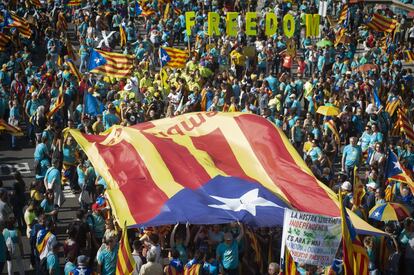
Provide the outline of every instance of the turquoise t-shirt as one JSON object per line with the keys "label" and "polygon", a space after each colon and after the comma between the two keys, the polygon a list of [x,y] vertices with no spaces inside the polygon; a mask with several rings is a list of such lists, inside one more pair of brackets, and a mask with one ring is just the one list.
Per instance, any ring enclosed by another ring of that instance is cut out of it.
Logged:
{"label": "turquoise t-shirt", "polygon": [[45,198],[41,203],[40,205],[42,209],[43,209],[45,213],[49,213],[53,211],[54,209],[53,201],[52,203],[49,203]]}
{"label": "turquoise t-shirt", "polygon": [[49,252],[49,254],[47,256],[47,267],[48,271],[52,269],[53,270],[55,275],[60,275],[59,260],[57,256],[51,252]]}
{"label": "turquoise t-shirt", "polygon": [[223,243],[219,244],[216,250],[216,254],[220,257],[221,262],[224,268],[229,269],[235,269],[238,267],[239,263],[239,256],[238,249],[239,249],[237,240],[233,240],[233,242],[228,246],[227,244]]}
{"label": "turquoise t-shirt", "polygon": [[76,161],[75,154],[75,150],[76,150],[75,146],[64,145],[63,148],[63,161],[70,164],[74,164]]}
{"label": "turquoise t-shirt", "polygon": [[96,214],[93,214],[87,218],[87,222],[90,227],[94,232],[97,239],[102,239],[105,233],[105,220],[100,215]]}
{"label": "turquoise t-shirt", "polygon": [[360,160],[361,155],[361,151],[360,147],[354,147],[350,145],[348,145],[344,147],[343,152],[343,156],[345,159],[345,165],[348,167],[352,167],[357,166]]}
{"label": "turquoise t-shirt", "polygon": [[69,275],[70,273],[70,272],[74,271],[75,268],[76,270],[76,266],[75,264],[71,262],[67,262],[65,265],[64,269],[64,273],[65,275]]}
{"label": "turquoise t-shirt", "polygon": [[46,176],[47,176],[47,182],[50,183],[55,179],[55,183],[53,184],[57,184],[60,185],[61,183],[61,174],[59,170],[55,168],[53,168],[48,172]]}
{"label": "turquoise t-shirt", "polygon": [[316,161],[322,154],[322,150],[318,147],[312,147],[310,151],[308,153],[309,156],[311,157],[312,161]]}
{"label": "turquoise t-shirt", "polygon": [[102,249],[99,253],[97,258],[98,262],[102,267],[101,273],[103,274],[110,275],[114,275],[116,270],[117,257],[118,247],[118,243],[111,252],[105,248]]}
{"label": "turquoise t-shirt", "polygon": [[35,160],[40,161],[47,157],[49,154],[48,148],[47,148],[46,144],[42,143],[40,143],[36,146],[35,150],[34,155]]}

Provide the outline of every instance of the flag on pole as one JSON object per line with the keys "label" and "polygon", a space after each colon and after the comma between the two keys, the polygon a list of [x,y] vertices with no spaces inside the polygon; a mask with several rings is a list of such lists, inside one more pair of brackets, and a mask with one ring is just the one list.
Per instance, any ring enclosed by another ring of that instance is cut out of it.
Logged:
{"label": "flag on pole", "polygon": [[188,56],[189,58],[188,51],[169,47],[161,47],[160,50],[160,55],[162,66],[165,66],[173,68],[184,68],[186,63]]}
{"label": "flag on pole", "polygon": [[358,175],[357,166],[355,166],[354,169],[354,173],[353,192],[353,205],[357,207],[358,207],[362,204],[362,200],[366,193],[365,190],[364,186],[361,182]]}
{"label": "flag on pole", "polygon": [[398,109],[397,113],[398,115],[398,119],[396,123],[397,123],[401,133],[402,132],[403,132],[408,140],[412,143],[414,144],[414,131],[412,125],[402,109]]}
{"label": "flag on pole", "polygon": [[395,153],[390,150],[388,152],[387,162],[386,160],[385,176],[387,180],[392,180],[406,183],[412,188],[414,188],[414,183],[413,181],[406,171],[405,167],[400,163]]}
{"label": "flag on pole", "polygon": [[97,73],[116,78],[124,78],[128,76],[132,73],[134,61],[135,56],[117,53],[109,52],[104,52],[106,51],[92,49],[90,56],[88,70],[92,73]]}
{"label": "flag on pole", "polygon": [[334,136],[334,138],[338,145],[339,143],[340,145],[340,136],[335,123],[331,118],[330,120],[326,121],[325,124],[327,128],[331,131]]}
{"label": "flag on pole", "polygon": [[23,136],[24,134],[21,129],[17,126],[15,126],[11,125],[4,120],[0,118],[0,132],[4,132],[3,131],[15,136]]}
{"label": "flag on pole", "polygon": [[79,82],[80,80],[81,82],[82,76],[82,75],[74,63],[71,59],[67,59],[66,62],[66,63],[68,66],[72,74],[75,75]]}
{"label": "flag on pole", "polygon": [[104,105],[94,96],[90,93],[88,92],[85,96],[84,108],[84,112],[89,115],[93,116],[97,116],[98,114],[102,114],[104,109]]}
{"label": "flag on pole", "polygon": [[342,237],[343,258],[344,268],[344,275],[353,275],[357,274],[362,275],[368,275],[368,264],[369,262],[367,253],[365,248],[356,233],[354,226],[353,226],[345,208],[341,192],[339,192],[339,197],[341,217]]}
{"label": "flag on pole", "polygon": [[397,20],[386,17],[377,13],[375,13],[372,17],[370,21],[366,25],[370,28],[376,31],[381,32],[386,32],[390,33],[394,31],[396,27],[397,23]]}
{"label": "flag on pole", "polygon": [[373,93],[373,97],[374,101],[375,104],[378,109],[382,106],[379,96],[378,97],[377,87],[374,87]]}
{"label": "flag on pole", "polygon": [[170,5],[170,3],[167,3],[167,4],[164,11],[164,18],[163,16],[164,21],[168,19],[169,15]]}
{"label": "flag on pole", "polygon": [[119,25],[120,39],[120,46],[121,48],[126,46],[127,42],[127,39],[125,29],[123,25],[121,24]]}
{"label": "flag on pole", "polygon": [[385,111],[389,113],[389,114],[391,118],[394,114],[396,110],[400,104],[400,101],[398,97],[395,96],[393,97],[387,101],[386,108],[385,106]]}
{"label": "flag on pole", "polygon": [[139,1],[135,1],[135,15],[138,16],[142,16],[147,17],[151,15],[155,14],[155,11],[152,9],[144,5],[145,6],[141,6],[138,2]]}
{"label": "flag on pole", "polygon": [[296,265],[290,253],[290,252],[286,245],[285,248],[285,254],[283,264],[283,269],[282,274],[285,275],[295,275],[297,274],[297,270]]}
{"label": "flag on pole", "polygon": [[349,8],[347,4],[344,4],[339,15],[338,24],[339,24],[346,20],[348,15]]}
{"label": "flag on pole", "polygon": [[80,6],[82,3],[82,1],[80,0],[69,0],[69,3],[68,1],[67,6],[72,7]]}
{"label": "flag on pole", "polygon": [[3,27],[7,28],[11,28],[15,27],[19,32],[21,35],[27,38],[30,38],[32,34],[29,23],[24,19],[19,17],[15,13],[11,12],[5,11],[2,19],[4,20]]}
{"label": "flag on pole", "polygon": [[116,271],[116,275],[131,275],[134,270],[135,262],[133,257],[132,256],[130,247],[127,234],[127,228],[128,227],[124,226],[119,244],[118,255],[117,260]]}
{"label": "flag on pole", "polygon": [[64,106],[64,99],[63,84],[62,84],[59,89],[59,94],[56,101],[53,106],[46,115],[49,120],[58,110]]}

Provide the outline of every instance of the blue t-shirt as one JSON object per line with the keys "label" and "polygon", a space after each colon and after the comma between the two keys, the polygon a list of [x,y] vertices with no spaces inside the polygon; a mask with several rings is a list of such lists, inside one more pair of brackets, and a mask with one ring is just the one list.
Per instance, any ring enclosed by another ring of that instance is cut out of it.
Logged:
{"label": "blue t-shirt", "polygon": [[233,240],[233,241],[229,246],[225,243],[220,243],[217,248],[216,251],[217,256],[219,256],[222,264],[224,268],[229,269],[235,269],[238,267],[239,263],[238,243],[237,240]]}
{"label": "blue t-shirt", "polygon": [[116,270],[117,257],[118,247],[118,243],[114,248],[114,249],[110,251],[105,248],[102,249],[99,253],[97,258],[98,262],[102,267],[101,273],[107,275],[114,275]]}
{"label": "blue t-shirt", "polygon": [[312,147],[308,153],[309,156],[311,157],[312,161],[316,161],[322,154],[322,150],[318,147]]}
{"label": "blue t-shirt", "polygon": [[105,129],[105,130],[109,129],[112,125],[117,124],[119,123],[119,119],[116,115],[109,113],[105,113],[103,117],[103,122]]}
{"label": "blue t-shirt", "polygon": [[343,152],[343,156],[345,159],[345,165],[348,167],[352,167],[357,166],[360,160],[361,154],[361,150],[359,146],[353,147],[352,145],[348,145],[344,147]]}
{"label": "blue t-shirt", "polygon": [[53,254],[54,253],[49,253],[47,256],[47,267],[48,271],[53,270],[55,275],[59,275],[60,273],[59,263],[59,259],[58,259],[57,255]]}
{"label": "blue t-shirt", "polygon": [[55,168],[51,169],[50,170],[50,171],[46,173],[46,179],[48,183],[50,183],[55,179],[54,185],[55,184],[60,185],[61,183],[61,174],[59,170]]}
{"label": "blue t-shirt", "polygon": [[48,148],[47,148],[46,144],[42,143],[40,143],[36,146],[34,154],[34,159],[38,161],[40,161],[46,158],[49,154]]}

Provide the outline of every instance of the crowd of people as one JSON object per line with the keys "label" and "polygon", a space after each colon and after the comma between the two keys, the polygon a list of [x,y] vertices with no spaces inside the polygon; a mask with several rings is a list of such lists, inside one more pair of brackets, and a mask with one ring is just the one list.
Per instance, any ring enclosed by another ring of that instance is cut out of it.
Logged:
{"label": "crowd of people", "polygon": [[[387,160],[393,152],[409,172],[414,166],[414,150],[412,142],[404,135],[394,131],[398,111],[386,107],[387,103],[398,101],[397,107],[412,121],[414,76],[411,69],[405,66],[406,52],[412,50],[414,38],[414,26],[408,16],[361,2],[352,5],[337,1],[327,1],[327,17],[321,17],[320,38],[304,37],[304,15],[318,13],[319,1],[246,1],[188,0],[182,1],[150,0],[138,2],[140,9],[151,15],[137,13],[137,3],[119,0],[107,1],[51,1],[43,2],[32,1],[3,1],[1,31],[9,40],[0,50],[0,118],[26,131],[24,137],[11,136],[10,147],[18,151],[26,142],[35,146],[34,161],[35,178],[28,188],[20,174],[16,173],[12,192],[0,188],[0,272],[7,265],[8,274],[25,274],[21,262],[23,253],[22,238],[30,239],[30,264],[37,274],[115,274],[118,246],[121,230],[113,218],[104,194],[107,187],[105,181],[96,171],[67,130],[73,128],[89,134],[98,134],[117,124],[126,126],[195,111],[244,112],[260,115],[282,129],[318,179],[336,192],[343,192],[346,205],[366,221],[390,234],[380,238],[365,236],[364,242],[369,258],[369,274],[414,274],[414,223],[411,217],[399,222],[377,222],[368,218],[368,212],[377,205],[388,201],[402,203],[411,213],[414,209],[413,185],[388,179],[385,172]],[[128,230],[135,266],[134,274],[181,274],[186,270],[197,270],[202,274],[279,274],[281,228],[252,229],[238,223],[225,225],[196,226],[187,224]],[[92,49],[97,49],[134,55],[136,59],[130,77],[122,79],[89,73],[89,60]],[[64,244],[57,242],[56,228],[60,226],[59,211],[66,201],[62,189],[67,184],[73,193],[78,194],[80,209],[67,229]],[[278,34],[265,37],[263,17],[258,19],[258,32],[256,36],[246,36],[244,13],[257,10],[259,14],[272,11],[279,17]],[[189,58],[182,69],[164,68],[167,78],[159,71],[159,50],[161,46],[189,49]],[[376,12],[397,21],[392,35],[370,29],[365,25]],[[207,37],[207,14],[210,10],[218,12],[222,20],[219,26],[221,36]],[[239,11],[237,37],[226,36],[224,20],[227,11]],[[352,191],[355,165],[366,192],[360,205],[355,205]],[[296,27],[293,38],[289,40],[283,35],[281,19],[289,13],[295,17]],[[23,18],[30,27],[31,36],[23,35],[22,27],[6,24],[10,14]],[[196,22],[189,37],[185,31],[185,11],[196,11]],[[299,274],[323,274],[325,268],[298,264]],[[319,106],[339,107],[339,115],[327,117],[316,112]],[[338,34],[343,23],[337,21],[346,4],[349,10],[345,35]],[[91,94],[103,106],[92,111],[86,109],[85,98]],[[119,26],[125,29],[126,43],[119,48]],[[322,47],[316,44],[323,39],[331,41]],[[334,124],[338,135],[327,125],[328,120]],[[63,273],[59,264],[64,256],[65,263]],[[296,48],[293,52],[286,47],[293,42]],[[105,37],[114,30],[111,40]],[[360,69],[369,64],[371,69]]]}

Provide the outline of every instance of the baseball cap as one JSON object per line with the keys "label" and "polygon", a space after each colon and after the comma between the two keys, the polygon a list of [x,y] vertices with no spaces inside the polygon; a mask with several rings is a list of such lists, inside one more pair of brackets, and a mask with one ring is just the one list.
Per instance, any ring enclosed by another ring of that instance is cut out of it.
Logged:
{"label": "baseball cap", "polygon": [[343,190],[350,191],[352,188],[351,183],[349,181],[345,181],[341,186],[342,191]]}

